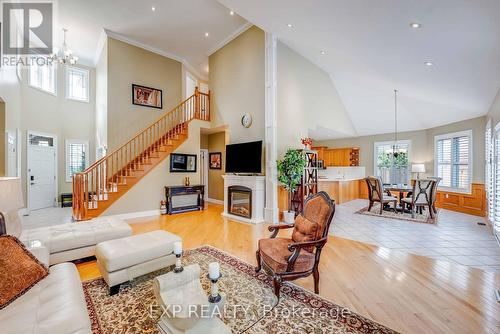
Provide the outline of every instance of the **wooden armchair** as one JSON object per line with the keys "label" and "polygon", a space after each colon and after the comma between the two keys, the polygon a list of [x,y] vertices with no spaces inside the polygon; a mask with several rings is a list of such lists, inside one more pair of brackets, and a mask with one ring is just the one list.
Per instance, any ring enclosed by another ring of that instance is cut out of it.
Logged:
{"label": "wooden armchair", "polygon": [[440,182],[441,182],[442,178],[438,177],[430,177],[428,178],[436,181],[436,183],[433,189],[431,203],[432,201],[432,210],[433,210],[436,215],[437,213],[437,209],[435,205],[437,198],[438,187]]}
{"label": "wooden armchair", "polygon": [[378,177],[370,176],[365,179],[368,189],[368,195],[369,203],[368,212],[372,209],[374,202],[380,202],[380,210],[379,214],[382,214],[383,210],[385,204],[393,203],[394,212],[395,210],[396,212],[397,198],[392,196],[390,192],[385,193],[383,189],[382,180]]}
{"label": "wooden armchair", "polygon": [[[329,229],[335,210],[335,205],[326,192],[320,192],[309,197],[305,201],[302,213],[297,216],[294,224],[286,224],[270,226],[268,231],[272,232],[270,238],[259,240],[258,249],[256,253],[257,263],[256,273],[263,268],[273,278],[274,294],[279,298],[282,281],[293,280],[313,274],[315,294],[319,293],[319,265],[321,250],[327,241]],[[292,238],[276,238],[280,230],[293,228]]]}

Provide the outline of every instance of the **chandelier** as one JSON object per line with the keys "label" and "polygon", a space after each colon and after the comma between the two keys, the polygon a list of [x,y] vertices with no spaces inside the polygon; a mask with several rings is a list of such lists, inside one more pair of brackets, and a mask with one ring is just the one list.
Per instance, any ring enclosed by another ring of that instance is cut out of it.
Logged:
{"label": "chandelier", "polygon": [[394,136],[394,142],[392,148],[392,153],[394,158],[397,158],[401,152],[401,151],[398,145],[398,135],[397,108],[397,94],[398,92],[395,88],[394,93],[394,125],[395,123],[394,129],[395,127]]}
{"label": "chandelier", "polygon": [[63,29],[63,43],[61,48],[50,56],[51,59],[60,63],[61,64],[69,64],[73,65],[76,64],[79,58],[78,57],[73,55],[72,51],[68,48],[66,41],[66,34],[68,30],[64,28]]}

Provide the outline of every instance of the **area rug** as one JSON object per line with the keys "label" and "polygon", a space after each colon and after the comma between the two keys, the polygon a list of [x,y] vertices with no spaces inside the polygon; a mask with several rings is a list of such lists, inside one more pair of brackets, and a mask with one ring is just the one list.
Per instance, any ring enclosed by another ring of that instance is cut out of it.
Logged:
{"label": "area rug", "polygon": [[[387,218],[400,220],[419,223],[434,224],[436,221],[437,213],[434,219],[431,218],[428,213],[428,209],[424,210],[423,214],[415,213],[415,218],[412,217],[411,213],[405,213],[383,210],[382,215],[379,215],[380,205],[375,203],[371,210],[372,211],[368,211],[368,207],[363,208],[355,212],[357,214],[361,214],[371,216]],[[438,212],[439,215],[439,209]]]}
{"label": "area rug", "polygon": [[[183,265],[198,263],[203,272],[207,272],[208,263],[216,261],[220,263],[222,276],[218,289],[227,297],[225,311],[220,317],[231,329],[233,333],[271,333],[275,334],[310,333],[370,333],[391,334],[397,332],[320,297],[292,283],[285,283],[282,288],[280,301],[277,303],[272,291],[272,282],[265,273],[255,273],[253,266],[209,245],[184,252]],[[136,279],[122,286],[118,295],[108,296],[108,287],[102,278],[82,282],[88,309],[92,322],[93,334],[123,333],[140,334],[158,333],[156,324],[160,314],[153,294],[152,279],[173,269],[171,267]],[[207,294],[210,288],[208,279],[203,274],[200,281]]]}

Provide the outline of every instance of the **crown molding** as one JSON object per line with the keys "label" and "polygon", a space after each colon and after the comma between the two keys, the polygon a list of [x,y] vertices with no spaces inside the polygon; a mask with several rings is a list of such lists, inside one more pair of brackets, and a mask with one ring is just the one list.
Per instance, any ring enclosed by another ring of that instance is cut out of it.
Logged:
{"label": "crown molding", "polygon": [[214,47],[208,51],[207,56],[210,56],[226,45],[233,40],[253,26],[253,24],[249,22],[247,22],[239,28],[230,35],[225,39]]}
{"label": "crown molding", "polygon": [[162,56],[175,60],[183,64],[189,71],[195,75],[200,79],[204,80],[208,80],[208,75],[203,75],[193,66],[185,59],[169,52],[164,50],[159,49],[146,44],[144,44],[135,40],[115,32],[111,31],[107,29],[104,29],[105,35],[112,38],[126,43],[143,49]]}

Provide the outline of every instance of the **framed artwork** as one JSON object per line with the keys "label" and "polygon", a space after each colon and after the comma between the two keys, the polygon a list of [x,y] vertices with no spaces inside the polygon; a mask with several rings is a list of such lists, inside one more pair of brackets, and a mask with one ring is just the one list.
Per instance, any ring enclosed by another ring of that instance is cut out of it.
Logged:
{"label": "framed artwork", "polygon": [[132,104],[136,105],[155,108],[162,109],[162,90],[149,87],[132,84]]}
{"label": "framed artwork", "polygon": [[221,152],[217,152],[213,153],[209,153],[209,165],[210,169],[221,169],[222,160],[222,156]]}
{"label": "framed artwork", "polygon": [[197,155],[190,154],[186,154],[172,153],[170,156],[170,172],[192,172],[192,173],[196,172],[197,166]]}

